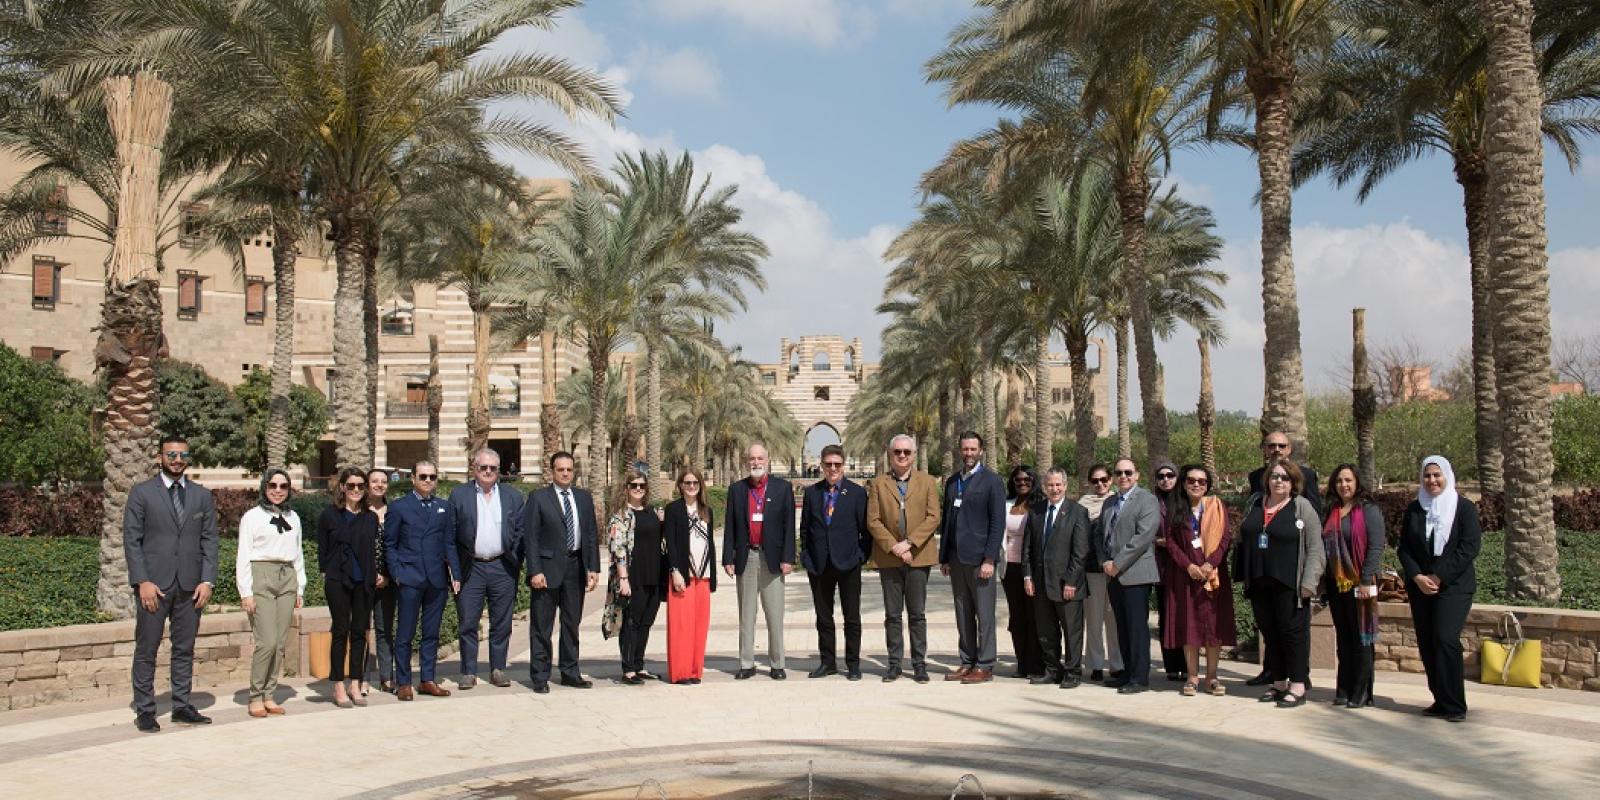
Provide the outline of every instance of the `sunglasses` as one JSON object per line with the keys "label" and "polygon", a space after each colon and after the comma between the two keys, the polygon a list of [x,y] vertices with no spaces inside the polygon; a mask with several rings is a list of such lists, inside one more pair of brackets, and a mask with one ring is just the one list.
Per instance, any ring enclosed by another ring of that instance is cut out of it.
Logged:
{"label": "sunglasses", "polygon": [[474,468],[481,472],[498,472],[500,468],[498,465],[478,465]]}
{"label": "sunglasses", "polygon": [[1110,477],[1106,476],[1091,478],[1089,482],[1096,484],[1106,484],[1110,482]]}
{"label": "sunglasses", "polygon": [[288,490],[290,487],[290,483],[273,481],[266,484],[268,490]]}
{"label": "sunglasses", "polygon": [[1288,443],[1267,443],[1264,447],[1274,450],[1288,450],[1290,446]]}
{"label": "sunglasses", "polygon": [[434,481],[438,479],[438,474],[421,474],[419,473],[414,476],[417,481]]}
{"label": "sunglasses", "polygon": [[843,462],[824,462],[823,465],[825,468],[834,469],[842,469],[844,465]]}
{"label": "sunglasses", "polygon": [[644,482],[629,482],[626,486],[630,489],[639,489],[641,490],[647,488],[647,484]]}
{"label": "sunglasses", "polygon": [[352,482],[354,481],[343,484],[346,490],[357,490],[364,489],[366,485],[365,482]]}
{"label": "sunglasses", "polygon": [[891,452],[895,455],[900,456],[907,456],[911,455],[915,452],[910,449],[895,449]]}
{"label": "sunglasses", "polygon": [[1280,473],[1274,473],[1268,476],[1268,481],[1279,482],[1291,482],[1289,477],[1287,475]]}
{"label": "sunglasses", "polygon": [[187,461],[191,460],[192,454],[187,451],[165,451],[164,456],[168,459]]}
{"label": "sunglasses", "polygon": [[1116,470],[1112,474],[1117,477],[1131,477],[1136,475],[1136,470]]}
{"label": "sunglasses", "polygon": [[1185,484],[1192,486],[1209,486],[1209,480],[1205,478],[1185,478]]}
{"label": "sunglasses", "polygon": [[685,480],[680,483],[680,486],[689,487],[696,487],[700,485],[699,481],[691,480]]}
{"label": "sunglasses", "polygon": [[1163,471],[1157,474],[1158,480],[1173,480],[1177,477],[1175,473]]}

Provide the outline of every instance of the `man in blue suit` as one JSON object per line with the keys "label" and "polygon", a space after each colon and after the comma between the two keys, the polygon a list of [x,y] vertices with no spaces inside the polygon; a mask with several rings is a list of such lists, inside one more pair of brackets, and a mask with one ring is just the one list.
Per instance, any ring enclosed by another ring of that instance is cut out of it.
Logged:
{"label": "man in blue suit", "polygon": [[821,457],[824,479],[804,489],[800,524],[801,560],[807,572],[816,612],[820,665],[808,675],[813,679],[838,674],[833,609],[835,588],[843,606],[847,677],[853,682],[861,679],[860,659],[861,625],[860,611],[861,569],[872,544],[866,525],[867,498],[864,488],[844,478],[845,455],[842,446],[834,444],[822,448]]}
{"label": "man in blue suit", "polygon": [[487,600],[490,622],[489,644],[490,682],[496,687],[509,687],[510,681],[506,674],[510,637],[522,557],[523,496],[513,487],[500,485],[500,457],[495,450],[485,447],[475,453],[472,460],[473,482],[455,488],[448,497],[456,520],[456,545],[463,570],[461,590],[458,596],[461,689],[475,688],[477,677],[480,618]]}
{"label": "man in blue suit", "polygon": [[946,482],[943,509],[944,528],[940,542],[940,571],[951,579],[959,637],[960,666],[944,679],[971,685],[991,681],[996,658],[995,617],[998,577],[995,570],[1002,551],[1006,512],[1004,480],[982,463],[983,441],[979,434],[970,430],[960,435],[959,444],[964,467]]}
{"label": "man in blue suit", "polygon": [[530,673],[535,693],[549,693],[553,630],[559,610],[561,633],[559,660],[560,682],[563,686],[585,689],[592,687],[592,682],[582,677],[579,667],[579,629],[585,592],[595,589],[599,576],[598,534],[593,500],[589,492],[574,487],[575,458],[564,450],[550,456],[550,484],[531,494],[525,506],[523,527],[526,570],[532,591]]}
{"label": "man in blue suit", "polygon": [[422,632],[420,652],[420,693],[441,698],[451,693],[435,683],[439,629],[448,592],[459,592],[461,571],[456,548],[455,518],[449,503],[434,497],[440,473],[431,461],[418,461],[413,468],[413,491],[391,503],[385,518],[384,545],[390,575],[398,591],[397,633],[394,647],[396,694],[401,701],[412,701],[411,670],[412,643],[420,617]]}

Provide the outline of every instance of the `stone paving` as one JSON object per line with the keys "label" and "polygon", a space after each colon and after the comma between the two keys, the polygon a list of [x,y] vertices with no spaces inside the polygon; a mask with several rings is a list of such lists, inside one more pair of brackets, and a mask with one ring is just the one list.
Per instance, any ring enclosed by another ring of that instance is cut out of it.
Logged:
{"label": "stone paving", "polygon": [[[289,679],[279,693],[289,715],[259,721],[245,715],[243,687],[231,695],[196,693],[196,701],[217,722],[203,729],[164,724],[159,735],[138,734],[125,700],[59,705],[0,714],[0,797],[182,796],[189,793],[226,797],[808,797],[948,797],[963,773],[975,775],[962,795],[976,797],[978,782],[991,797],[1582,797],[1600,781],[1600,698],[1592,693],[1469,686],[1472,717],[1459,726],[1418,716],[1429,700],[1420,676],[1379,673],[1378,708],[1356,711],[1328,706],[1331,673],[1316,672],[1315,703],[1290,711],[1255,702],[1257,692],[1241,683],[1255,665],[1224,663],[1229,696],[1184,698],[1157,674],[1153,692],[1127,697],[1091,683],[1070,691],[1008,678],[968,687],[936,679],[954,660],[956,638],[947,585],[936,579],[930,590],[930,640],[936,681],[881,683],[883,642],[878,585],[869,573],[864,589],[865,681],[805,678],[816,662],[811,603],[803,578],[790,580],[787,619],[789,681],[735,680],[737,630],[731,586],[714,594],[708,675],[700,687],[618,685],[615,643],[600,639],[596,592],[584,628],[584,669],[597,686],[534,695],[526,683],[526,626],[516,628],[512,671],[520,682],[505,690],[487,686],[405,704],[375,692],[369,708],[339,709],[330,704],[326,683]],[[649,669],[664,673],[664,619],[653,635]],[[1002,675],[1010,673],[1008,637],[1001,630]],[[439,674],[452,678],[456,663],[446,662]]]}

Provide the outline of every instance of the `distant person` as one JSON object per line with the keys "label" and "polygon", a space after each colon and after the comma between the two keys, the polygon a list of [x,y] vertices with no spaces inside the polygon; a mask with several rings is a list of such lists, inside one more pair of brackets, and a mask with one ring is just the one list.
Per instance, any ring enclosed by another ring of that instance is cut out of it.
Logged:
{"label": "distant person", "polygon": [[1227,694],[1217,678],[1221,647],[1236,645],[1237,636],[1232,589],[1227,557],[1232,540],[1227,519],[1227,510],[1220,499],[1210,493],[1215,478],[1203,465],[1189,464],[1178,470],[1181,488],[1169,501],[1165,518],[1165,545],[1168,569],[1162,575],[1165,624],[1162,647],[1180,649],[1186,662],[1185,679],[1181,695],[1194,697],[1199,689],[1199,659],[1203,650],[1206,660],[1204,690],[1218,696]]}
{"label": "distant person", "polygon": [[611,564],[608,580],[607,603],[601,619],[602,633],[606,638],[617,636],[624,685],[640,685],[655,677],[644,669],[645,651],[664,596],[667,582],[667,548],[661,513],[649,506],[649,480],[647,474],[635,468],[629,468],[624,474],[619,497],[613,501],[614,512],[609,520],[606,540]]}
{"label": "distant person", "polygon": [[702,681],[710,615],[710,594],[715,591],[717,558],[715,541],[712,534],[715,524],[712,508],[701,500],[705,481],[701,472],[691,468],[681,473],[676,483],[678,497],[664,508],[663,532],[667,545],[670,570],[668,597],[668,680],[675,685],[697,685]]}
{"label": "distant person", "polygon": [[[367,474],[367,508],[376,516],[380,532],[377,542],[375,589],[372,607],[376,670],[379,678],[381,691],[394,693],[393,674],[394,667],[393,636],[397,605],[397,594],[388,574],[388,567],[381,536],[388,507],[387,496],[389,473],[383,469],[372,469]],[[364,677],[361,684],[361,694],[366,697],[371,689]]]}
{"label": "distant person", "polygon": [[202,610],[210,600],[216,576],[219,536],[212,493],[184,477],[191,458],[188,444],[182,436],[168,435],[161,440],[157,457],[160,474],[133,487],[128,496],[123,519],[123,543],[130,584],[136,594],[135,647],[131,676],[137,730],[148,733],[158,732],[154,683],[157,656],[165,629],[170,621],[171,721],[188,725],[211,724],[190,702],[194,645]]}
{"label": "distant person", "polygon": [[489,681],[494,687],[510,687],[508,658],[523,552],[523,498],[518,489],[500,482],[500,455],[487,446],[473,453],[471,463],[473,480],[455,488],[448,497],[456,523],[454,543],[462,569],[461,588],[457,597],[460,688],[467,691],[477,686],[479,666],[479,621],[487,604],[489,620]]}
{"label": "distant person", "polygon": [[[1099,559],[1091,554],[1087,568],[1088,592],[1084,601],[1086,650],[1084,658],[1091,682],[1101,682],[1107,679],[1107,673],[1112,683],[1122,679],[1124,668],[1117,636],[1115,619],[1110,610],[1108,584]],[[1078,501],[1087,511],[1092,526],[1097,526],[1105,501],[1113,496],[1109,466],[1097,463],[1090,467],[1085,476],[1085,491]],[[1092,527],[1091,538],[1098,528]]]}
{"label": "distant person", "polygon": [[1004,480],[983,464],[983,439],[974,431],[962,432],[958,441],[962,462],[960,469],[946,480],[942,516],[944,530],[940,543],[940,574],[950,577],[958,632],[960,662],[958,668],[945,676],[945,680],[976,684],[992,681],[997,652],[995,610],[999,577],[996,565],[1002,557],[1006,512]]}
{"label": "distant person", "polygon": [[[1158,571],[1165,577],[1174,567],[1168,559],[1167,534],[1169,510],[1183,503],[1183,494],[1178,484],[1178,471],[1176,465],[1170,461],[1164,461],[1156,466],[1152,493],[1156,496],[1162,515],[1154,548]],[[1183,648],[1161,646],[1163,668],[1169,682],[1185,681],[1188,677]],[[1157,643],[1164,643],[1167,627],[1167,617],[1164,583],[1157,583],[1155,587],[1156,606],[1158,619]]]}
{"label": "distant person", "polygon": [[1160,511],[1155,496],[1138,485],[1139,473],[1132,459],[1122,458],[1114,464],[1112,476],[1116,491],[1103,507],[1094,541],[1102,570],[1107,577],[1110,599],[1116,621],[1125,674],[1120,680],[1106,683],[1125,695],[1148,690],[1150,663],[1150,635],[1148,619],[1151,593],[1160,578],[1153,550],[1160,522]]}
{"label": "distant person", "polygon": [[836,590],[842,610],[845,645],[845,666],[847,680],[858,681],[862,678],[860,658],[862,628],[860,611],[861,569],[871,544],[866,524],[867,496],[863,487],[843,477],[845,464],[844,451],[840,445],[830,443],[821,450],[824,479],[805,488],[799,530],[803,559],[814,603],[820,663],[807,677],[819,678],[838,674],[837,652],[833,610]]}
{"label": "distant person", "polygon": [[1261,643],[1264,664],[1272,686],[1259,700],[1276,703],[1285,708],[1304,705],[1309,673],[1310,643],[1310,601],[1320,589],[1325,562],[1321,538],[1321,521],[1308,499],[1299,496],[1302,477],[1297,465],[1282,457],[1269,464],[1266,477],[1268,492],[1249,499],[1239,530],[1239,544],[1235,549],[1235,578],[1243,583],[1245,596],[1250,600],[1257,627],[1266,634]]}
{"label": "distant person", "polygon": [[245,512],[239,523],[235,577],[242,606],[250,619],[254,638],[251,666],[249,713],[253,718],[286,713],[273,697],[283,668],[283,646],[295,609],[302,607],[306,581],[302,541],[302,524],[296,512],[287,505],[291,492],[291,479],[285,470],[274,468],[262,475],[258,504]]}
{"label": "distant person", "polygon": [[1006,515],[1001,576],[1001,587],[1007,600],[1008,628],[1017,662],[1016,671],[1012,677],[1029,679],[1043,676],[1047,669],[1041,652],[1033,599],[1025,593],[1022,560],[1027,523],[1031,510],[1044,499],[1031,466],[1020,465],[1011,469],[1007,482]]}
{"label": "distant person", "polygon": [[1052,468],[1044,474],[1044,500],[1030,511],[1026,527],[1022,560],[1018,571],[1023,572],[1025,593],[1035,604],[1036,633],[1044,671],[1029,682],[1035,684],[1055,684],[1065,689],[1075,688],[1081,684],[1084,628],[1083,621],[1083,604],[1088,588],[1086,567],[1091,558],[1090,525],[1087,510],[1067,497],[1067,473],[1059,468]]}
{"label": "distant person", "polygon": [[1327,493],[1328,515],[1323,527],[1323,544],[1327,563],[1323,587],[1336,633],[1337,677],[1334,704],[1355,709],[1373,705],[1374,647],[1379,635],[1379,617],[1377,603],[1377,582],[1382,569],[1382,554],[1387,540],[1382,509],[1373,502],[1354,464],[1341,464],[1331,472]]}
{"label": "distant person", "polygon": [[1481,547],[1482,532],[1474,503],[1457,493],[1454,473],[1449,461],[1440,456],[1430,456],[1423,460],[1418,498],[1406,508],[1398,551],[1406,581],[1418,648],[1434,702],[1422,713],[1454,722],[1464,722],[1467,712],[1461,635],[1476,589],[1475,562]]}
{"label": "distant person", "polygon": [[739,616],[739,668],[734,677],[742,681],[756,675],[754,650],[757,603],[766,624],[771,679],[786,679],[784,639],[785,579],[797,564],[795,506],[792,484],[768,473],[768,451],[762,443],[752,443],[746,450],[748,476],[731,484],[727,495],[721,560],[726,574],[736,579]]}
{"label": "distant person", "polygon": [[347,468],[339,473],[337,502],[324,509],[317,522],[316,534],[319,568],[324,577],[324,589],[330,616],[330,673],[335,705],[345,708],[367,704],[357,685],[346,686],[346,678],[355,683],[365,671],[366,635],[379,576],[378,559],[381,526],[376,515],[367,506],[367,480],[361,469]]}
{"label": "distant person", "polygon": [[873,539],[872,559],[883,590],[887,647],[887,669],[882,681],[891,682],[903,675],[904,653],[902,613],[909,617],[912,679],[927,684],[927,586],[932,566],[938,562],[938,550],[933,541],[940,519],[940,496],[938,483],[931,475],[913,468],[917,444],[910,435],[898,434],[889,441],[890,469],[869,482],[867,524]]}
{"label": "distant person", "polygon": [[594,684],[581,675],[579,634],[585,592],[593,591],[599,580],[599,545],[594,503],[590,492],[574,487],[575,458],[565,450],[552,455],[549,462],[551,483],[531,495],[526,503],[523,527],[527,577],[532,590],[530,671],[535,693],[548,693],[552,667],[553,630],[559,612],[561,641],[558,664],[561,686],[587,690]]}
{"label": "distant person", "polygon": [[[411,701],[417,693],[438,697],[451,695],[435,681],[440,627],[448,593],[459,593],[461,569],[456,548],[455,519],[449,503],[435,496],[440,471],[434,463],[424,460],[413,465],[413,491],[395,500],[387,512],[384,528],[385,554],[398,596],[397,632],[394,644],[396,695],[401,701]],[[421,684],[412,689],[411,661],[413,641],[421,626],[419,656]]]}
{"label": "distant person", "polygon": [[[1278,458],[1292,459],[1292,443],[1283,431],[1274,431],[1264,436],[1261,445],[1264,466],[1249,473],[1248,478],[1249,491],[1252,496],[1258,494],[1265,495],[1270,487],[1265,486],[1262,477],[1268,465]],[[1323,508],[1322,500],[1318,491],[1318,475],[1309,465],[1296,463],[1302,476],[1302,484],[1305,488],[1305,492],[1302,496],[1310,502],[1320,516]],[[1245,683],[1251,686],[1267,685],[1271,680],[1264,666],[1260,673]],[[1264,638],[1265,632],[1258,632],[1258,639]]]}

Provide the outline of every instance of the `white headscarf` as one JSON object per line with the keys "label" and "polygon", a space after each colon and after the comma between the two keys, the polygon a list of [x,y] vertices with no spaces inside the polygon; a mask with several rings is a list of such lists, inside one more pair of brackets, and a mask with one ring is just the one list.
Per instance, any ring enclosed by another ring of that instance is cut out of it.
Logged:
{"label": "white headscarf", "polygon": [[[1433,548],[1434,556],[1440,556],[1449,538],[1455,518],[1459,495],[1456,489],[1456,481],[1451,464],[1445,457],[1435,455],[1424,458],[1419,473],[1418,502],[1426,514],[1428,528],[1434,531]],[[1425,487],[1421,485],[1422,476],[1429,465],[1437,465],[1445,481],[1445,487],[1438,496],[1430,495]]]}

